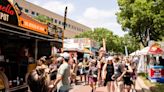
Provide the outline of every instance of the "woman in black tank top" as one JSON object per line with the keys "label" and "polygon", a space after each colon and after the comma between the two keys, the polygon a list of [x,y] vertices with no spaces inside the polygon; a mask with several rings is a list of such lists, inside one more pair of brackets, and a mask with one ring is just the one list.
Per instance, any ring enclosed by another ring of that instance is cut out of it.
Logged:
{"label": "woman in black tank top", "polygon": [[123,92],[130,92],[131,86],[131,85],[133,82],[131,80],[131,76],[132,78],[131,74],[133,71],[130,65],[130,62],[127,58],[126,61],[125,68],[126,72],[123,77],[124,85],[124,89],[125,91]]}
{"label": "woman in black tank top", "polygon": [[113,73],[114,75],[114,71],[113,60],[112,62],[113,58],[114,57],[109,57],[108,56],[107,61],[103,68],[103,73],[105,77],[104,80],[105,78],[104,86],[108,86],[107,87],[108,92],[114,92],[114,81],[112,79]]}

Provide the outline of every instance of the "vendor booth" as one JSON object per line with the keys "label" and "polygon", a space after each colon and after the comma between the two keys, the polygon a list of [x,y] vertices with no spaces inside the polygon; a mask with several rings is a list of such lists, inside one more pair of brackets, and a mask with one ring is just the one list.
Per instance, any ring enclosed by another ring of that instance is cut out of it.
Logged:
{"label": "vendor booth", "polygon": [[164,55],[164,52],[161,47],[160,44],[155,43],[151,45],[148,52],[151,56],[152,54],[152,57],[155,56],[153,57],[155,58],[150,58],[150,61],[148,67],[148,78],[151,80],[149,81],[155,82],[159,82],[164,83],[164,65],[160,64],[163,62],[164,62],[164,58],[161,57]]}
{"label": "vendor booth", "polygon": [[61,42],[59,43],[63,42],[57,39],[56,38],[55,40],[53,36],[49,35],[48,25],[42,23],[33,19],[19,10],[18,6],[13,5],[7,0],[0,0],[0,51],[0,92],[24,92],[29,89],[26,80],[27,75],[34,67],[35,69],[35,61],[42,56],[50,56],[51,54],[51,48],[55,43],[56,42]]}
{"label": "vendor booth", "polygon": [[[163,45],[162,47],[159,43],[155,42],[153,44],[149,45],[150,46],[144,48],[139,51],[136,51],[137,55],[141,56],[140,57],[140,60],[138,66],[137,72],[140,73],[144,72],[145,74],[145,72],[148,73],[148,79],[152,82],[160,82],[164,83],[164,54]],[[130,54],[133,55],[135,55],[135,53]]]}
{"label": "vendor booth", "polygon": [[78,61],[81,61],[83,57],[84,53],[83,50],[78,46],[80,45],[76,43],[72,43],[66,42],[65,41],[64,46],[63,52],[68,52],[73,59],[75,55],[76,58],[77,56]]}

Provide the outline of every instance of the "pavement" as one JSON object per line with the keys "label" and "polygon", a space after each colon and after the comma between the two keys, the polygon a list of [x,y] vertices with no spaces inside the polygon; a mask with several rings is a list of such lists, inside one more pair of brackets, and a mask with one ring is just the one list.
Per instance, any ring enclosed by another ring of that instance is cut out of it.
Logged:
{"label": "pavement", "polygon": [[144,81],[139,77],[137,78],[138,82],[137,80],[138,84],[138,85],[142,90],[142,92],[151,92],[151,91],[149,87],[145,85]]}
{"label": "pavement", "polygon": [[[135,87],[137,92],[150,92],[149,88],[145,85],[141,78],[138,77],[136,81],[136,86]],[[78,85],[74,85],[70,91],[71,92],[91,92],[91,87],[88,85],[82,86],[84,85],[80,84]],[[96,88],[96,92],[107,92],[107,91],[106,87],[102,86],[104,87],[98,87]]]}

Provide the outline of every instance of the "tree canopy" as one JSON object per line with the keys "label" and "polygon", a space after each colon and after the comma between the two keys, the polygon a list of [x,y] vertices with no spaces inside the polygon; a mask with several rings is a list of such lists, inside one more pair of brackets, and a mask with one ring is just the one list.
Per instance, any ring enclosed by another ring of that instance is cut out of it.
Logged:
{"label": "tree canopy", "polygon": [[125,31],[128,31],[130,35],[136,37],[138,41],[143,42],[141,43],[145,46],[147,46],[148,37],[150,37],[151,40],[156,40],[154,41],[161,40],[162,38],[163,35],[164,37],[164,4],[163,0],[118,0],[118,3],[120,10],[117,14],[117,18],[119,23],[122,25],[122,29]]}
{"label": "tree canopy", "polygon": [[138,44],[135,39],[135,38],[129,35],[128,34],[123,37],[119,37],[118,35],[114,35],[113,32],[105,28],[95,28],[92,32],[92,30],[85,32],[84,32],[80,34],[75,36],[77,38],[90,38],[100,43],[100,46],[104,45],[103,44],[102,39],[105,38],[106,40],[106,47],[107,51],[112,51],[118,53],[124,53],[124,46],[126,45],[128,49],[129,53],[130,53],[138,49],[140,47],[136,44]]}

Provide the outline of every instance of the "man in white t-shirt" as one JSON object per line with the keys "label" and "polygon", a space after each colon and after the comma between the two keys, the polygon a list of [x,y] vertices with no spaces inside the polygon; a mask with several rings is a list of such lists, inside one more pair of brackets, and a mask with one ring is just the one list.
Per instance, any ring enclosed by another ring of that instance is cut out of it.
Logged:
{"label": "man in white t-shirt", "polygon": [[70,76],[70,67],[68,63],[69,59],[70,59],[70,55],[68,53],[64,53],[60,55],[63,57],[63,62],[59,68],[57,73],[57,77],[54,83],[53,82],[53,87],[56,87],[57,85],[57,92],[69,92],[70,86],[69,78]]}

